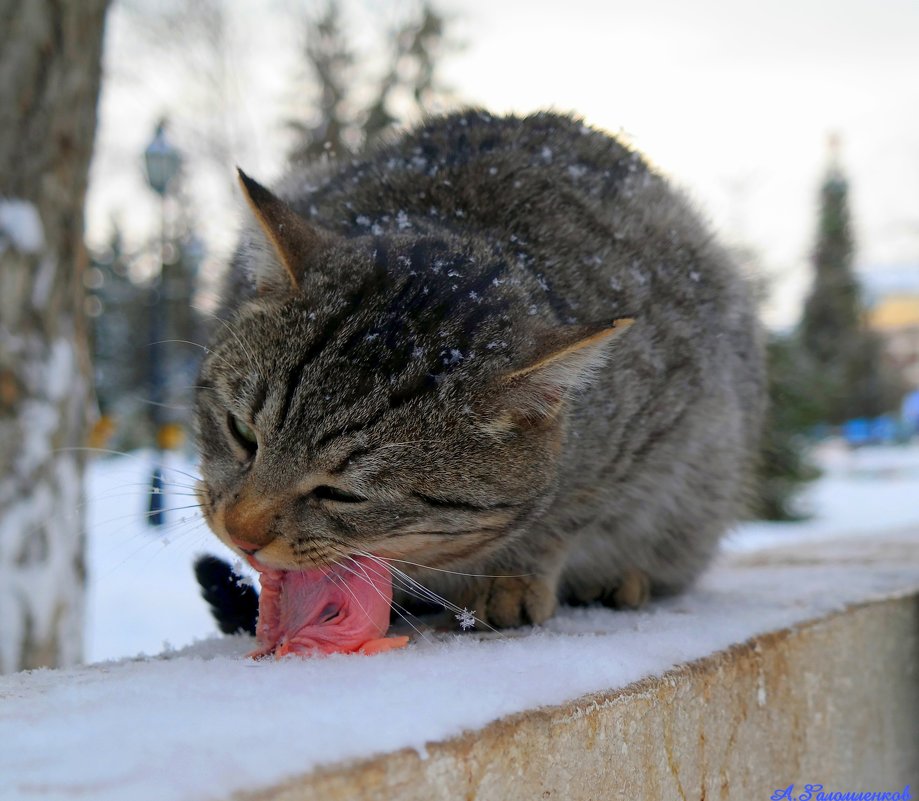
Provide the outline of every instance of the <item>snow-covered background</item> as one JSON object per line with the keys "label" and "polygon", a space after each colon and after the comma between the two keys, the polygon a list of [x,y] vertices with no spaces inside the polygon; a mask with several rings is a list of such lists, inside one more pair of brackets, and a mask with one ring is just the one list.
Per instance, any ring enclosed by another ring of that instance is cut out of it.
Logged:
{"label": "snow-covered background", "polygon": [[[172,454],[167,459],[165,505],[168,510],[166,526],[157,529],[146,525],[152,458],[150,453],[99,459],[90,466],[88,491],[89,571],[88,625],[85,654],[89,662],[174,650],[216,635],[216,629],[200,594],[191,568],[196,554],[209,552],[237,563],[237,558],[210,533],[197,511],[192,489],[195,465]],[[806,522],[786,524],[750,523],[741,526],[725,541],[725,550],[738,551],[829,538],[875,536],[883,532],[913,529],[919,537],[919,445],[851,450],[841,443],[829,442],[818,449],[817,460],[826,473],[802,496],[802,506],[814,515]]]}
{"label": "snow-covered background", "polygon": [[[254,661],[245,658],[251,638],[217,638],[191,576],[194,553],[221,550],[191,508],[177,508],[165,532],[142,525],[151,463],[144,455],[97,461],[90,470],[90,658],[103,659],[198,643],[153,659],[127,659],[74,670],[43,670],[0,677],[0,742],[14,745],[0,749],[0,800],[92,798],[96,801],[198,801],[271,786],[320,766],[413,747],[423,755],[427,746],[514,713],[621,687],[763,633],[813,619],[851,604],[918,590],[919,574],[919,447],[849,452],[832,444],[819,453],[828,474],[807,493],[816,517],[802,524],[744,526],[730,537],[724,555],[690,592],[630,613],[599,608],[564,609],[544,627],[500,633],[424,633],[404,649],[369,657],[353,655]],[[190,507],[193,503],[188,465],[173,459],[167,506]],[[770,701],[764,682],[749,702],[766,706]],[[808,542],[790,558],[781,546]]]}
{"label": "snow-covered background", "polygon": [[194,578],[193,563],[198,553],[213,553],[236,563],[237,557],[211,534],[199,512],[193,488],[197,474],[193,463],[175,454],[167,454],[164,463],[164,501],[166,524],[156,528],[147,524],[154,461],[152,453],[139,453],[98,459],[89,465],[87,486],[88,586],[85,658],[90,662],[159,652],[188,645],[198,639],[216,635],[217,631]]}

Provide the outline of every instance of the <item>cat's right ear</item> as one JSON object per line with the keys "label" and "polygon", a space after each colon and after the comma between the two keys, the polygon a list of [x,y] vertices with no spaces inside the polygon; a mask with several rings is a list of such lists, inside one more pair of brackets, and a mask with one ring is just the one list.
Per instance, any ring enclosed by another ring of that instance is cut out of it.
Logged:
{"label": "cat's right ear", "polygon": [[315,227],[296,212],[285,202],[237,168],[240,185],[257,222],[272,248],[273,253],[271,258],[253,260],[252,267],[254,280],[259,294],[299,290],[303,276],[319,250],[329,243],[329,236]]}
{"label": "cat's right ear", "polygon": [[488,425],[489,430],[499,433],[523,426],[540,426],[550,422],[556,418],[567,398],[589,384],[596,372],[609,357],[612,344],[635,323],[632,318],[621,318],[610,322],[593,325],[574,325],[545,332],[536,339],[534,351],[528,355],[525,365],[502,377],[501,382],[503,412]]}

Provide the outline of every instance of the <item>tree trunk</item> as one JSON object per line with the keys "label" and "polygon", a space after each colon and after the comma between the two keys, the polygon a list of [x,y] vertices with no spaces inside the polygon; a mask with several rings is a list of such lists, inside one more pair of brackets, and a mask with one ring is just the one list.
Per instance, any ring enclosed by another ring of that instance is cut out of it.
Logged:
{"label": "tree trunk", "polygon": [[83,458],[90,376],[83,311],[83,207],[95,130],[106,0],[0,0],[0,673],[36,667],[70,665],[81,659],[84,582]]}

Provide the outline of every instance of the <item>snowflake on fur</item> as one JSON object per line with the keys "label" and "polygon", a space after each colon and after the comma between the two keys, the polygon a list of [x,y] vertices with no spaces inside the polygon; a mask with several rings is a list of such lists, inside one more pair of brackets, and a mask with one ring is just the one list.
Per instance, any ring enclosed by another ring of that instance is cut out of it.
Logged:
{"label": "snowflake on fur", "polygon": [[464,608],[459,612],[455,614],[455,618],[457,619],[462,630],[467,630],[475,627],[476,621],[475,614],[475,610],[470,611]]}

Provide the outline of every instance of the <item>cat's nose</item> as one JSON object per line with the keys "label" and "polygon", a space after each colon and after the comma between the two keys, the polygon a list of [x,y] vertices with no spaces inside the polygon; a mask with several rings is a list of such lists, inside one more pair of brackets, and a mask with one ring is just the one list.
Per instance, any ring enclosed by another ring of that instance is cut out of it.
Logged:
{"label": "cat's nose", "polygon": [[266,532],[260,535],[259,533],[246,531],[242,532],[234,529],[227,525],[227,532],[233,544],[241,551],[249,555],[253,555],[262,548],[273,542],[276,537],[272,532]]}
{"label": "cat's nose", "polygon": [[273,504],[243,498],[231,504],[225,510],[224,525],[231,542],[244,553],[251,555],[268,545],[277,538],[273,528],[275,512]]}

